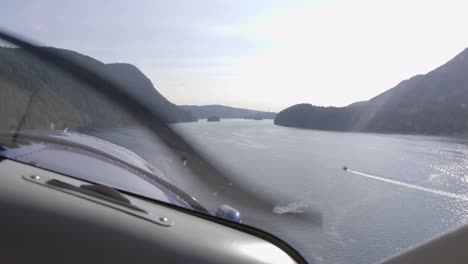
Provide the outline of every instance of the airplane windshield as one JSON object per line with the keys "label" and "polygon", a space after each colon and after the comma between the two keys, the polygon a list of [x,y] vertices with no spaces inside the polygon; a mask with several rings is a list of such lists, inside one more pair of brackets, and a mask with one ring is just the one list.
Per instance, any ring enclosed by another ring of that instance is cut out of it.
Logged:
{"label": "airplane windshield", "polygon": [[[1,29],[0,54],[0,156],[70,175],[208,214],[217,215],[219,208],[232,207],[240,214],[243,223],[269,232],[288,242],[311,263],[374,263],[468,223],[468,197],[468,37],[460,33],[468,23],[468,5],[458,1],[339,1],[290,1],[176,2],[148,1],[142,6],[123,1],[82,4],[41,1],[24,5],[10,3],[0,10],[0,16],[8,18]],[[95,10],[107,10],[106,15]]]}

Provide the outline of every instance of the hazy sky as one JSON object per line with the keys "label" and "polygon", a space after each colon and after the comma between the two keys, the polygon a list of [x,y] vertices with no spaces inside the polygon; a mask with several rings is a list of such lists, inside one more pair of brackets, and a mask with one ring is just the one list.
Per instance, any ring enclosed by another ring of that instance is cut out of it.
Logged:
{"label": "hazy sky", "polygon": [[136,65],[150,78],[161,93],[176,104],[218,104],[278,111],[293,104],[304,102],[326,106],[343,106],[356,101],[367,100],[415,74],[425,73],[446,62],[468,46],[468,1],[464,0],[385,0],[285,1],[224,0],[184,1],[169,0],[127,1],[120,0],[98,1],[69,1],[59,0],[43,1],[1,0],[0,26],[46,45],[75,50],[105,62],[127,62]]}

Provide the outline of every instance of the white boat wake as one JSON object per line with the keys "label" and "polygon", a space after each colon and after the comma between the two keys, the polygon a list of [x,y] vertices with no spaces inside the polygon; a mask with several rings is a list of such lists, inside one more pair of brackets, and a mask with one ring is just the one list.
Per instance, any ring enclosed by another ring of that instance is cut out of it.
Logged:
{"label": "white boat wake", "polygon": [[468,201],[468,196],[448,192],[434,189],[432,189],[420,186],[399,181],[376,176],[365,173],[352,170],[348,169],[347,172],[354,173],[352,174],[363,176],[372,179],[380,181],[385,182],[404,187],[429,193],[430,193],[443,196],[460,200]]}
{"label": "white boat wake", "polygon": [[292,203],[285,205],[276,205],[273,210],[274,213],[282,215],[283,214],[300,213],[304,213],[304,209],[309,207],[301,202],[297,202],[299,203]]}

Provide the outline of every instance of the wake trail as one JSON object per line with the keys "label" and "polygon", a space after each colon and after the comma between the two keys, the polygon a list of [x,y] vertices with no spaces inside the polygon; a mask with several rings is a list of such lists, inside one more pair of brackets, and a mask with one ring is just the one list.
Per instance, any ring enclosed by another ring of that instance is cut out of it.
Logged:
{"label": "wake trail", "polygon": [[416,185],[403,182],[399,181],[376,176],[361,172],[348,169],[347,172],[350,172],[356,175],[358,175],[372,179],[380,181],[385,182],[404,187],[429,193],[430,193],[447,197],[465,201],[468,201],[468,196],[457,194],[439,190],[427,188]]}

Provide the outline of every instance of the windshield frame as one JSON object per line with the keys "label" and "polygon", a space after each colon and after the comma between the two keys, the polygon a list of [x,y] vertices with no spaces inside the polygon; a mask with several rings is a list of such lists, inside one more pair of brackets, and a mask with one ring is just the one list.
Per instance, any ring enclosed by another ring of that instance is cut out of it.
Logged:
{"label": "windshield frame", "polygon": [[[138,167],[131,163],[93,147],[88,145],[73,142],[56,137],[50,137],[39,135],[35,135],[31,133],[20,132],[10,133],[0,133],[0,137],[10,138],[14,141],[10,142],[14,144],[18,141],[36,141],[53,144],[63,145],[67,147],[71,147],[86,151],[121,164],[145,176],[152,181],[148,181],[157,188],[162,187],[180,198],[195,210],[209,214],[209,211],[194,198],[176,186],[156,175]],[[0,156],[2,156],[2,152],[0,150]],[[135,177],[139,177],[136,174]],[[3,156],[5,158],[9,158],[4,156]],[[16,139],[13,137],[16,136]]]}

